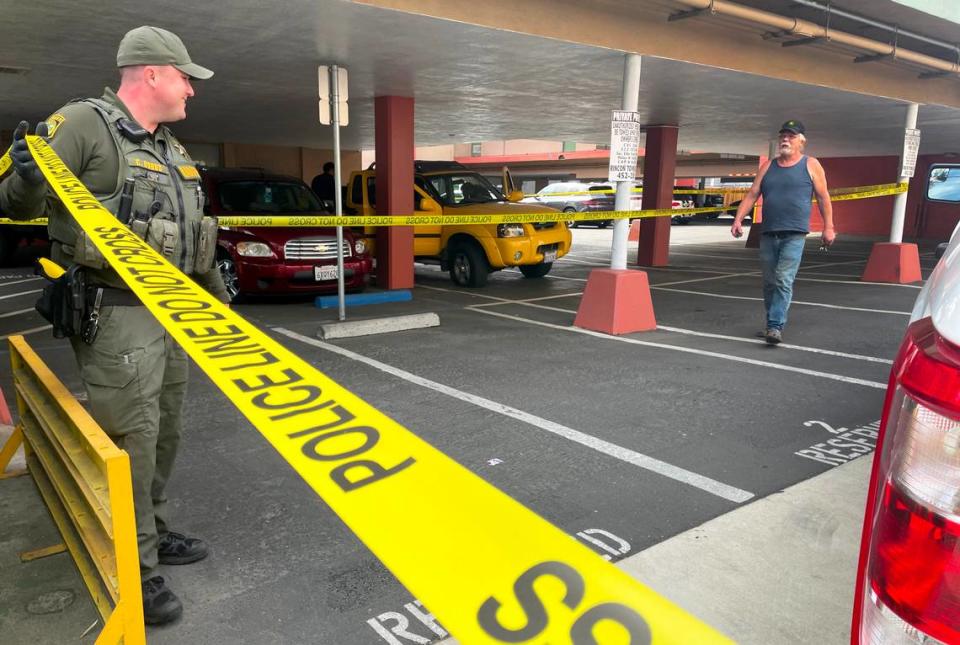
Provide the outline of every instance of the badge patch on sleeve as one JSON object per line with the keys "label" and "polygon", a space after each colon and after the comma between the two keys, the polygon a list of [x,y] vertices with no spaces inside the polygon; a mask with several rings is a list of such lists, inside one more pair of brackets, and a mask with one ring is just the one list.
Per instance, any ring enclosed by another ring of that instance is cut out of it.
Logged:
{"label": "badge patch on sleeve", "polygon": [[58,129],[65,121],[65,117],[59,113],[55,113],[46,120],[48,131],[47,138],[52,139]]}
{"label": "badge patch on sleeve", "polygon": [[188,165],[178,165],[177,168],[179,173],[183,179],[188,180],[198,180],[200,177],[199,173],[195,166],[187,164]]}

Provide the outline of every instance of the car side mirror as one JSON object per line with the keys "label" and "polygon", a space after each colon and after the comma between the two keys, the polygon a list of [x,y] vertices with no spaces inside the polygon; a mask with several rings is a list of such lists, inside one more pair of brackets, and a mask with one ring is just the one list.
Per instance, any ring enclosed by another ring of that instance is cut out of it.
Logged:
{"label": "car side mirror", "polygon": [[425,196],[420,199],[418,210],[431,214],[438,215],[442,215],[442,209],[439,203],[435,199]]}
{"label": "car side mirror", "polygon": [[521,190],[515,190],[510,192],[507,196],[507,201],[512,202],[521,202],[525,196]]}

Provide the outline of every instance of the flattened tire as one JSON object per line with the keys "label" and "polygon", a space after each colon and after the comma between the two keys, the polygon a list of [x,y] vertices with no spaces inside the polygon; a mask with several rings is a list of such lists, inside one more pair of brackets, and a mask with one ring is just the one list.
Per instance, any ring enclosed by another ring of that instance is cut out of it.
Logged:
{"label": "flattened tire", "polygon": [[541,278],[545,276],[550,272],[553,262],[549,263],[541,263],[533,265],[521,265],[519,268],[524,277],[530,279]]}
{"label": "flattened tire", "polygon": [[449,273],[452,281],[460,287],[479,288],[486,284],[489,273],[489,267],[484,253],[475,243],[467,242],[460,242],[452,246],[448,253]]}

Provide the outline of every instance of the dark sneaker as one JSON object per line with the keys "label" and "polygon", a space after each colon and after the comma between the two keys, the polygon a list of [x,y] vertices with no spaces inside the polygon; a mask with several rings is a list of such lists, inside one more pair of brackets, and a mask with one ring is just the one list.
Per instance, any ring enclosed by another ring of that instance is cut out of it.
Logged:
{"label": "dark sneaker", "polygon": [[207,557],[209,551],[207,546],[203,540],[195,538],[190,538],[175,532],[168,532],[159,539],[158,550],[159,563],[169,565],[179,565],[192,563]]}
{"label": "dark sneaker", "polygon": [[765,336],[766,342],[771,345],[779,344],[782,340],[782,334],[781,330],[777,329],[768,329]]}
{"label": "dark sneaker", "polygon": [[155,576],[142,582],[142,591],[144,620],[146,624],[155,625],[164,624],[176,620],[182,613],[182,603],[172,591],[166,587],[163,576]]}

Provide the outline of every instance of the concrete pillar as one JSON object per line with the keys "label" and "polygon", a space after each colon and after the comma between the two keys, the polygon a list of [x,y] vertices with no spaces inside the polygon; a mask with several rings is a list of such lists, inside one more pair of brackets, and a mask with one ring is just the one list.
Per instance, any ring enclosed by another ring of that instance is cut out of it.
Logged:
{"label": "concrete pillar", "polygon": [[[678,134],[678,127],[670,125],[648,126],[646,133],[642,210],[668,208],[672,206]],[[640,231],[638,254],[638,264],[642,266],[666,266],[669,262],[669,246],[671,217],[658,217],[642,220]]]}
{"label": "concrete pillar", "polygon": [[[894,203],[889,241],[891,243],[898,243],[902,242],[904,224],[907,198],[907,191],[896,195]],[[910,103],[907,107],[905,122],[905,129],[915,129],[917,124],[918,110],[919,107],[917,103]],[[909,185],[910,177],[900,176],[898,181]]]}
{"label": "concrete pillar", "polygon": [[[414,211],[413,197],[414,177],[414,99],[410,97],[382,96],[375,99],[376,210],[378,215],[411,215]],[[376,234],[377,284],[386,289],[407,289],[413,287],[413,227],[379,227]]]}
{"label": "concrete pillar", "polygon": [[[621,107],[622,111],[636,112],[638,108],[642,57],[635,54],[626,54],[625,58]],[[611,269],[620,270],[626,269],[628,236],[630,224],[628,219],[616,219],[614,223],[611,256]],[[615,211],[621,211],[630,210],[633,182],[629,181],[616,182]]]}

